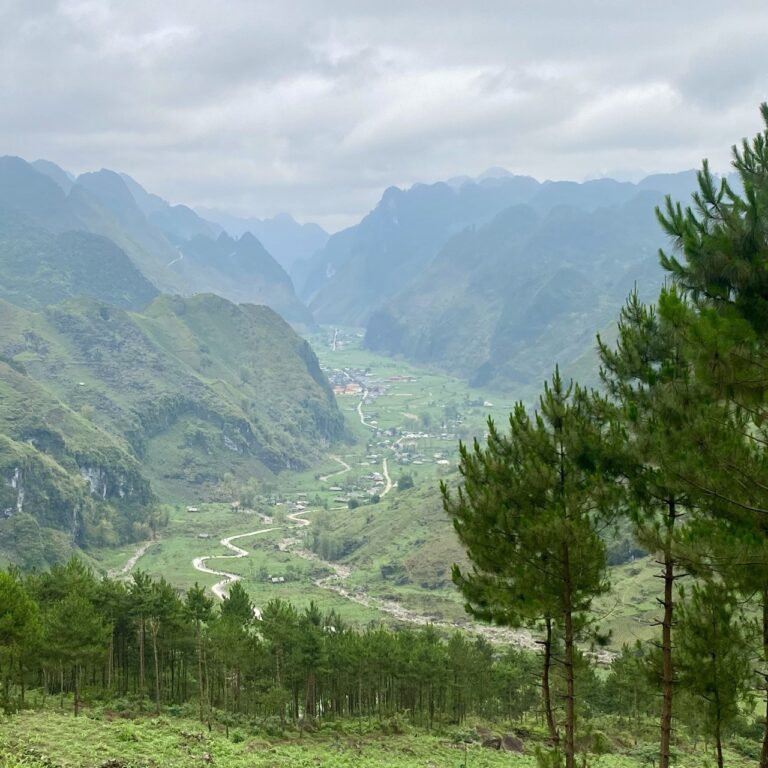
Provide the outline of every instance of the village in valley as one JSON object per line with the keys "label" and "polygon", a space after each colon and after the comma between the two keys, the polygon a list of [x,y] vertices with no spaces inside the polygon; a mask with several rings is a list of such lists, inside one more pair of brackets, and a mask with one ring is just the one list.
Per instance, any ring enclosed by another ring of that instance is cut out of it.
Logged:
{"label": "village in valley", "polygon": [[412,504],[402,490],[435,488],[440,479],[450,480],[458,468],[458,442],[484,436],[488,416],[502,417],[511,404],[489,401],[460,381],[441,373],[373,354],[362,348],[362,335],[358,329],[325,329],[309,338],[347,423],[347,439],[336,445],[321,460],[303,472],[256,480],[239,491],[234,486],[217,501],[201,498],[170,510],[169,540],[153,544],[141,560],[148,572],[171,571],[179,584],[190,585],[202,577],[217,594],[226,592],[233,580],[242,579],[260,605],[276,596],[302,605],[313,599],[365,622],[384,616],[408,623],[462,618],[461,606],[451,590],[431,591],[430,608],[413,612],[424,593],[394,580],[402,569],[382,554],[383,561],[350,570],[344,558],[363,542],[362,533],[369,525],[386,524],[400,503]]}

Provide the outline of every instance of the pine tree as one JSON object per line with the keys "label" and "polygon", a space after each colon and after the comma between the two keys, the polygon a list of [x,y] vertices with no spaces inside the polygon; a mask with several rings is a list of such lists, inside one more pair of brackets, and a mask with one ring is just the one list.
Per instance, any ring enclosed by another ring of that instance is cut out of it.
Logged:
{"label": "pine tree", "polygon": [[[509,418],[510,435],[502,435],[489,419],[487,447],[483,448],[476,440],[472,451],[461,444],[460,471],[463,483],[455,494],[442,484],[443,504],[471,561],[471,572],[454,565],[454,580],[467,600],[467,611],[480,618],[514,626],[544,621],[547,628],[543,681],[545,702],[549,695],[549,657],[553,625],[563,633],[566,691],[564,750],[567,768],[575,765],[575,640],[586,624],[592,599],[607,590],[605,548],[597,530],[601,519],[614,505],[614,485],[604,481],[599,460],[605,431],[596,414],[593,397],[575,385],[564,385],[558,370],[540,398],[540,409],[532,418],[519,402]],[[550,733],[555,729],[551,709],[547,708]]]}
{"label": "pine tree", "polygon": [[23,668],[25,653],[34,645],[40,630],[38,606],[31,597],[17,574],[0,573],[0,662],[4,671],[3,704],[6,709],[10,709],[10,685],[14,667],[18,668],[20,681],[23,689]]}
{"label": "pine tree", "polygon": [[205,681],[203,671],[203,627],[211,619],[213,607],[213,599],[205,595],[205,588],[200,586],[196,583],[187,593],[185,603],[186,614],[193,623],[195,628],[195,642],[197,655],[199,710],[200,721],[204,721],[205,709]]}
{"label": "pine tree", "polygon": [[[672,239],[676,253],[661,253],[662,266],[669,271],[679,291],[662,297],[659,310],[668,321],[683,328],[697,379],[711,388],[715,396],[729,405],[743,436],[760,459],[744,463],[728,461],[727,472],[715,473],[719,486],[706,477],[698,480],[699,489],[723,505],[722,515],[730,518],[730,524],[744,528],[743,539],[756,534],[768,541],[768,506],[762,498],[768,489],[764,480],[766,470],[768,365],[768,222],[768,105],[763,104],[760,109],[766,128],[758,135],[733,148],[733,163],[742,191],[724,179],[717,183],[705,162],[699,176],[699,188],[690,207],[684,207],[668,198],[663,211],[656,211],[661,225]],[[768,579],[762,578],[758,590],[762,596],[764,677],[766,681],[766,714],[760,768],[768,768]],[[766,544],[757,541],[753,549],[765,553]],[[764,559],[759,573],[767,573]]]}
{"label": "pine tree", "polygon": [[702,705],[705,725],[715,740],[718,767],[723,768],[723,738],[729,731],[740,714],[742,706],[753,686],[752,651],[752,634],[741,612],[736,595],[720,582],[707,581],[693,586],[689,597],[681,604],[677,636],[677,648],[680,672],[680,686],[694,696]]}
{"label": "pine tree", "polygon": [[103,657],[105,653],[109,628],[93,603],[85,596],[72,592],[54,604],[45,617],[45,628],[48,645],[62,667],[68,667],[72,675],[74,699],[74,715],[78,716],[80,710],[83,670],[89,664]]}
{"label": "pine tree", "polygon": [[707,457],[723,447],[722,439],[729,435],[727,413],[694,379],[686,349],[685,338],[674,325],[659,315],[653,307],[643,305],[633,292],[621,312],[616,347],[612,348],[598,339],[602,379],[616,407],[614,417],[627,435],[616,463],[625,493],[625,504],[633,524],[636,538],[650,551],[658,553],[663,588],[661,630],[661,673],[662,705],[660,727],[660,768],[670,766],[673,725],[673,703],[676,678],[673,650],[673,631],[675,620],[675,583],[686,574],[688,556],[681,541],[681,525],[687,524],[693,514],[701,513],[712,499],[701,492],[699,480],[706,475],[709,483],[712,477],[712,463]]}

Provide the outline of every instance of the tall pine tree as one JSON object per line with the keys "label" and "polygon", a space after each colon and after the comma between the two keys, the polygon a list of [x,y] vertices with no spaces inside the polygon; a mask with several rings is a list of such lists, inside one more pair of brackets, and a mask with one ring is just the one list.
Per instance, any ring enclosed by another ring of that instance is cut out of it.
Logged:
{"label": "tall pine tree", "polygon": [[[564,646],[565,700],[565,731],[563,744],[567,768],[575,766],[575,643],[580,630],[586,625],[592,600],[607,589],[605,547],[599,535],[600,518],[613,506],[613,485],[604,481],[599,460],[604,431],[593,396],[577,386],[565,384],[557,370],[541,396],[538,411],[531,417],[520,402],[509,417],[509,435],[500,434],[491,419],[486,447],[475,441],[472,452],[462,444],[460,464],[462,483],[454,494],[442,484],[443,503],[474,567],[467,572],[454,565],[454,580],[467,600],[467,610],[476,616],[515,626],[544,621],[548,631],[543,678],[545,703],[549,695],[548,670],[552,625],[562,633]],[[550,730],[555,726],[548,706]]]}

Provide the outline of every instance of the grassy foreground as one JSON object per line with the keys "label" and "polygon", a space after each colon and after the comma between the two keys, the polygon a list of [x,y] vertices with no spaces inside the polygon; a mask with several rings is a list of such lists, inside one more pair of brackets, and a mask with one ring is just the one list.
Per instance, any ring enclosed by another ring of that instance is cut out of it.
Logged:
{"label": "grassy foreground", "polygon": [[[319,731],[310,733],[289,729],[280,736],[241,726],[232,726],[228,738],[220,724],[210,730],[196,719],[182,716],[143,716],[96,708],[78,718],[59,710],[26,710],[7,717],[0,716],[0,768],[171,768],[193,766],[218,766],[222,768],[315,768],[322,766],[429,768],[469,767],[474,768],[538,768],[541,764],[534,753],[542,733],[526,741],[524,755],[481,747],[478,732],[468,725],[430,733],[411,728],[402,721],[373,725],[364,720],[327,722]],[[657,744],[649,743],[632,747],[628,742],[617,752],[618,741],[607,754],[581,753],[578,763],[586,768],[639,768],[655,765]],[[715,765],[713,753],[701,743],[686,743],[677,755],[676,768],[705,768]],[[755,763],[742,750],[726,749],[726,766],[744,768]],[[503,735],[500,725],[493,730],[493,735]],[[606,745],[617,740],[609,736]]]}
{"label": "grassy foreground", "polygon": [[[70,714],[26,711],[0,722],[0,768],[31,767],[132,768],[162,766],[166,768],[199,765],[211,765],[233,768],[257,766],[296,768],[323,766],[358,766],[365,768],[384,766],[471,766],[482,768],[509,765],[524,767],[536,765],[533,757],[499,752],[472,745],[467,748],[466,763],[464,746],[454,744],[446,737],[422,734],[386,735],[382,733],[354,734],[325,729],[319,733],[301,736],[297,733],[278,739],[248,735],[232,729],[228,740],[223,732],[202,730],[199,721],[164,717],[132,720],[82,717],[76,720]],[[634,761],[613,764],[633,767]],[[348,730],[356,729],[353,722]]]}

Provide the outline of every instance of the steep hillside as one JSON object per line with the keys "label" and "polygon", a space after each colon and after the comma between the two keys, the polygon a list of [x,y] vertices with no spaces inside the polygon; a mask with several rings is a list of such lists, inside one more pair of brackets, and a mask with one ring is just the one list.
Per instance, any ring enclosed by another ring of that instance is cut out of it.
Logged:
{"label": "steep hillside", "polygon": [[[236,302],[265,303],[293,323],[306,327],[314,325],[312,316],[296,296],[290,278],[252,234],[235,241],[217,240],[222,228],[201,218],[184,205],[173,206],[145,190],[130,177],[107,170],[82,174],[75,180],[53,163],[38,160],[34,165],[15,157],[1,157],[0,162],[0,209],[15,218],[14,243],[0,242],[0,284],[9,280],[5,297],[22,296],[25,289],[18,284],[19,275],[4,275],[3,267],[27,257],[35,264],[43,262],[54,284],[71,286],[44,299],[45,289],[39,285],[32,306],[72,295],[72,274],[79,271],[85,279],[82,294],[133,308],[146,304],[145,295],[133,301],[120,294],[125,292],[125,264],[118,264],[120,251],[156,290],[182,295],[215,292]],[[113,277],[122,288],[102,293],[91,290],[101,277],[105,285]],[[40,240],[42,233],[67,236],[56,241],[49,237],[42,254],[35,251],[32,240]],[[103,264],[92,278],[84,273],[94,267],[94,259],[103,258]],[[101,236],[102,240],[88,239],[84,233]],[[76,255],[82,252],[83,262],[78,265]],[[28,237],[21,230],[22,226],[29,226]],[[25,254],[25,238],[31,250]]]}
{"label": "steep hillside", "polygon": [[86,296],[100,299],[126,309],[142,309],[158,294],[157,289],[141,274],[125,253],[107,238],[80,231],[72,231],[56,234],[35,226],[27,217],[0,209],[0,297],[24,307],[39,308],[76,296]]}
{"label": "steep hillside", "polygon": [[589,211],[570,206],[558,206],[543,213],[530,206],[517,206],[504,211],[484,227],[463,232],[449,241],[424,272],[383,308],[372,315],[364,340],[369,349],[404,355],[416,361],[438,365],[466,377],[475,384],[504,389],[541,382],[557,361],[566,368],[594,344],[594,334],[610,322],[635,284],[645,299],[653,298],[663,280],[656,253],[663,240],[652,210],[661,200],[660,194],[636,192],[628,203]]}
{"label": "steep hillside", "polygon": [[[10,363],[0,370],[4,398],[0,402],[0,434],[60,464],[65,473],[86,476],[94,494],[105,501],[133,496],[126,489],[144,488],[136,503],[149,503],[149,480],[160,497],[190,499],[216,497],[218,485],[226,475],[240,483],[285,469],[304,467],[343,434],[343,421],[313,353],[282,319],[266,307],[238,306],[215,296],[203,295],[188,299],[160,297],[142,314],[133,314],[91,299],[70,300],[34,314],[0,301],[0,316],[4,331],[0,344],[1,357]],[[12,450],[3,466],[5,488],[13,488],[15,465]]]}
{"label": "steep hillside", "polygon": [[[8,363],[0,361],[0,556],[24,567],[41,567],[68,557],[72,546],[106,545],[147,537],[156,517],[155,503],[147,481],[128,443],[96,426],[88,417],[87,409],[79,412],[68,407],[43,386],[28,376],[21,362]],[[8,326],[20,320],[27,329],[30,318],[16,312],[10,319],[5,304],[0,311]],[[29,335],[29,343],[43,344],[43,340]]]}
{"label": "steep hillside", "polygon": [[214,238],[223,231],[218,225],[203,219],[187,206],[181,205],[172,205],[157,195],[150,193],[130,176],[126,174],[119,174],[128,189],[136,204],[151,223],[161,230],[170,241],[177,244],[198,235],[203,235]]}
{"label": "steep hillside", "polygon": [[500,174],[471,179],[457,179],[429,186],[417,185],[407,190],[389,188],[375,209],[357,225],[332,236],[324,248],[315,255],[307,266],[307,275],[300,293],[320,322],[353,325],[366,324],[377,309],[389,310],[388,303],[401,293],[417,296],[414,280],[421,285],[432,261],[449,240],[466,228],[483,227],[504,209],[525,203],[540,217],[560,207],[571,207],[588,214],[602,208],[626,205],[645,192],[660,194],[670,191],[677,194],[684,188],[690,191],[695,185],[695,173],[688,173],[651,177],[636,185],[603,179],[580,183],[562,181],[541,183],[529,177]]}
{"label": "steep hillside", "polygon": [[487,221],[502,209],[529,198],[538,183],[526,177],[514,177],[501,183],[496,179],[479,184],[466,184],[457,190],[446,184],[417,185],[405,191],[393,187],[386,190],[379,204],[357,225],[332,236],[324,248],[313,256],[306,268],[306,276],[301,294],[319,321],[355,325],[364,324],[374,308],[397,292],[429,262],[448,238],[470,224]]}
{"label": "steep hillside", "polygon": [[179,257],[173,267],[191,285],[198,287],[200,291],[211,291],[227,297],[234,301],[268,305],[290,323],[307,328],[314,326],[314,320],[311,314],[296,296],[292,281],[286,272],[251,233],[246,233],[236,240],[223,233],[215,239],[200,233],[178,246]]}
{"label": "steep hillside", "polygon": [[47,160],[40,159],[30,163],[36,170],[52,179],[67,195],[75,182],[75,177],[56,164]]}
{"label": "steep hillside", "polygon": [[3,156],[0,159],[0,208],[25,216],[39,226],[56,233],[68,230],[82,228],[81,222],[73,212],[65,193],[59,185],[47,175],[38,171],[19,157]]}

